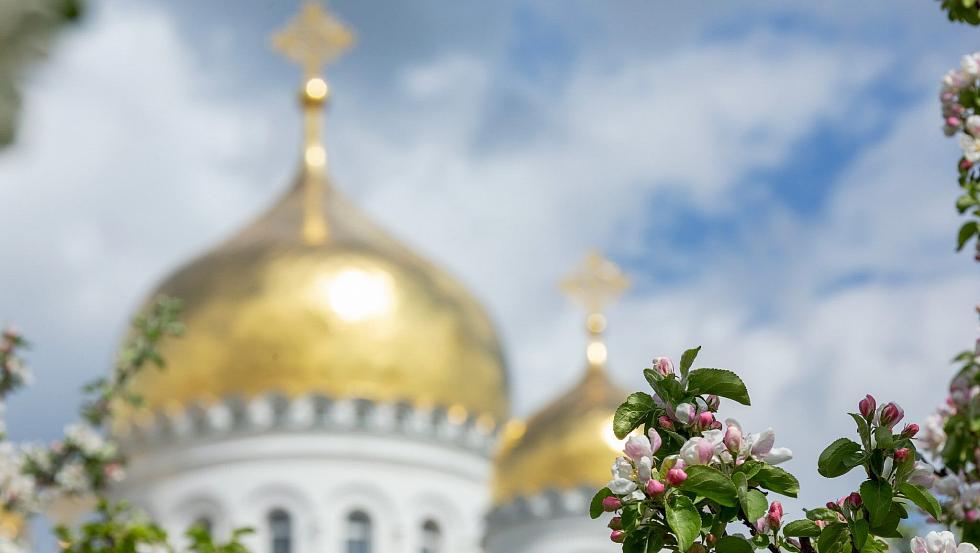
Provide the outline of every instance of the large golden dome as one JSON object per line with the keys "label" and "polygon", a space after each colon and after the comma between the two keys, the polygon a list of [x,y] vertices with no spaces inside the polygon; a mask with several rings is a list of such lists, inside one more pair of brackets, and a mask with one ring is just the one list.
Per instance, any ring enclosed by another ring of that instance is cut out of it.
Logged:
{"label": "large golden dome", "polygon": [[317,394],[445,407],[456,417],[470,414],[496,423],[508,416],[508,383],[501,348],[491,322],[478,302],[455,279],[414,253],[366,217],[330,185],[326,172],[326,154],[319,136],[321,110],[330,90],[314,70],[351,41],[350,32],[313,2],[276,39],[277,46],[307,69],[302,97],[305,114],[305,147],[301,171],[292,188],[269,210],[221,246],[182,267],[155,292],[182,299],[186,336],[163,344],[167,370],[141,372],[132,385],[151,410],[212,402],[225,396],[249,397],[272,392],[290,396]]}
{"label": "large golden dome", "polygon": [[610,479],[609,467],[613,458],[622,449],[622,441],[617,439],[612,429],[612,420],[615,410],[625,397],[626,393],[613,384],[603,369],[591,368],[582,379],[562,396],[531,417],[527,422],[508,425],[502,449],[495,463],[494,504],[501,505],[521,496],[527,497],[549,490],[566,490],[582,487],[602,488]]}
{"label": "large golden dome", "polygon": [[405,400],[421,404],[462,407],[472,414],[502,419],[508,412],[507,380],[501,348],[491,322],[476,300],[456,280],[403,246],[371,222],[331,187],[325,187],[323,206],[331,234],[323,244],[309,245],[302,239],[303,193],[302,179],[275,206],[225,244],[182,267],[156,291],[182,300],[186,336],[166,342],[161,350],[167,362],[166,371],[145,371],[134,383],[134,391],[143,396],[149,408],[162,408],[198,401],[208,402],[227,395],[251,396],[275,391],[290,396],[312,393],[390,401]]}
{"label": "large golden dome", "polygon": [[493,500],[496,505],[502,505],[518,497],[527,497],[549,490],[567,490],[583,487],[600,488],[610,480],[609,467],[614,456],[622,450],[623,440],[617,439],[613,431],[613,414],[627,394],[611,381],[606,370],[607,352],[603,337],[607,321],[601,310],[628,287],[628,281],[616,265],[596,252],[589,252],[583,264],[562,284],[563,289],[587,310],[586,328],[589,335],[586,351],[587,367],[584,377],[563,395],[523,422],[511,422],[506,426],[502,445],[495,462]]}

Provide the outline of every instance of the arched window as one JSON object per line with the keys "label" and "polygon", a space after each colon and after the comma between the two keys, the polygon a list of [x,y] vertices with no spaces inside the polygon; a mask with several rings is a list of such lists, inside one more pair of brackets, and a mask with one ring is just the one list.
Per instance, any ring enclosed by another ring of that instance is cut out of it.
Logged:
{"label": "arched window", "polygon": [[421,542],[420,553],[442,553],[442,534],[439,526],[434,520],[427,520],[422,526]]}
{"label": "arched window", "polygon": [[270,553],[292,553],[293,546],[292,521],[289,513],[281,509],[275,509],[270,512],[268,516],[268,523],[270,534]]}
{"label": "arched window", "polygon": [[355,511],[348,516],[347,521],[347,546],[346,553],[371,553],[372,549],[372,524],[369,516],[365,513],[361,511]]}

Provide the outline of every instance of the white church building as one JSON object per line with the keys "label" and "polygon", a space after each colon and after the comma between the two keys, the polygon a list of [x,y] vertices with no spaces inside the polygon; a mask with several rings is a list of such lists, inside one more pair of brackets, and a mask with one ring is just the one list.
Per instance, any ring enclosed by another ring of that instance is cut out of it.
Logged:
{"label": "white church building", "polygon": [[302,103],[305,133],[300,168],[290,188],[267,211],[222,244],[179,268],[153,292],[183,299],[186,335],[163,346],[168,369],[141,374],[134,384],[146,407],[130,416],[119,436],[130,459],[129,475],[117,493],[140,506],[175,535],[197,522],[222,535],[244,525],[256,529],[245,541],[257,553],[598,553],[618,550],[602,524],[587,519],[588,499],[608,478],[608,468],[619,444],[611,433],[612,412],[625,395],[607,378],[602,307],[627,285],[615,266],[595,254],[565,286],[587,309],[587,354],[580,383],[524,422],[510,420],[507,368],[500,343],[487,313],[459,282],[415,253],[360,212],[330,181],[319,127],[330,90],[319,71],[353,41],[349,31],[313,1],[275,39],[276,47],[303,68]]}

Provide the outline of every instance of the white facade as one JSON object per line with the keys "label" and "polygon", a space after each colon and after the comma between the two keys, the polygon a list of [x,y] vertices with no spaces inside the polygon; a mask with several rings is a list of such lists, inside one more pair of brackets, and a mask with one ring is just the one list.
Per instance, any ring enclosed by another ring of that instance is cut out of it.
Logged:
{"label": "white facade", "polygon": [[[594,490],[581,488],[575,490],[543,493],[527,499],[521,498],[493,510],[488,517],[486,548],[487,553],[610,553],[621,550],[621,546],[609,541],[609,531],[605,526],[611,516],[605,515],[599,520],[590,520],[588,512]],[[560,462],[556,469],[560,471]]]}
{"label": "white facade", "polygon": [[143,508],[174,535],[179,535],[191,524],[205,520],[220,538],[236,527],[249,526],[257,532],[245,540],[255,553],[478,553],[482,550],[491,474],[491,451],[496,437],[471,419],[455,420],[443,410],[422,410],[403,405],[310,397],[290,401],[270,396],[246,404],[229,400],[205,409],[190,409],[137,428],[125,442],[130,459],[129,475],[118,493]]}

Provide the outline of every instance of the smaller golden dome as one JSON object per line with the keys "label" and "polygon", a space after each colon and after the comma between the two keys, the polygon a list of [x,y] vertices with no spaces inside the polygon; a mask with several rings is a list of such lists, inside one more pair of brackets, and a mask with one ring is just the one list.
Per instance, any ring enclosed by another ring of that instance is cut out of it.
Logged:
{"label": "smaller golden dome", "polygon": [[552,489],[565,490],[586,486],[598,489],[610,480],[609,467],[614,456],[621,451],[623,442],[615,437],[612,427],[612,419],[616,408],[627,394],[614,384],[603,369],[593,366],[575,386],[529,419],[521,428],[520,423],[510,426],[497,459],[493,495],[494,503],[498,505],[506,503],[520,496],[529,496]]}
{"label": "smaller golden dome", "polygon": [[582,264],[567,278],[561,282],[561,288],[587,310],[586,327],[589,339],[586,348],[587,370],[583,378],[572,388],[524,423],[510,423],[504,431],[502,447],[496,461],[493,500],[497,506],[521,496],[530,496],[549,490],[566,490],[582,487],[600,488],[610,479],[609,468],[613,457],[622,449],[623,441],[616,438],[612,425],[614,412],[627,394],[610,380],[605,369],[607,350],[603,337],[607,321],[601,310],[628,288],[629,282],[618,266],[595,250],[587,254]]}

